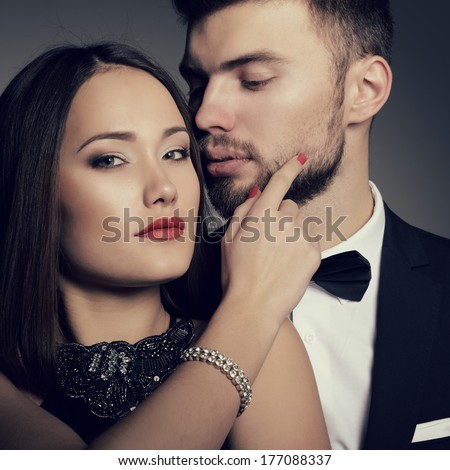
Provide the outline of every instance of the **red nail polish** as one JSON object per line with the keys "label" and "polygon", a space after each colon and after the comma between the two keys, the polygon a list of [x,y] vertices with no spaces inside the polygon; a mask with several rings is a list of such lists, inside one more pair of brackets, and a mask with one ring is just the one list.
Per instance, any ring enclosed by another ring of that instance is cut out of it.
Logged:
{"label": "red nail polish", "polygon": [[307,159],[307,157],[303,154],[299,154],[297,158],[297,159],[301,165],[304,165],[306,163]]}
{"label": "red nail polish", "polygon": [[259,187],[258,186],[254,186],[248,195],[248,199],[252,198],[256,196],[259,190]]}

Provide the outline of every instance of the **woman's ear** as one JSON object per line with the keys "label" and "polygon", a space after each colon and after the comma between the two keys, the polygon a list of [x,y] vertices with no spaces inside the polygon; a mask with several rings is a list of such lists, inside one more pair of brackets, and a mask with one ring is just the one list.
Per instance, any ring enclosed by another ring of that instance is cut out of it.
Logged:
{"label": "woman's ear", "polygon": [[361,123],[375,116],[386,102],[390,93],[392,82],[392,72],[390,67],[386,60],[380,56],[369,56],[352,64],[348,76],[351,81],[346,83],[350,88],[349,96],[351,100],[349,103],[348,124],[356,124]]}

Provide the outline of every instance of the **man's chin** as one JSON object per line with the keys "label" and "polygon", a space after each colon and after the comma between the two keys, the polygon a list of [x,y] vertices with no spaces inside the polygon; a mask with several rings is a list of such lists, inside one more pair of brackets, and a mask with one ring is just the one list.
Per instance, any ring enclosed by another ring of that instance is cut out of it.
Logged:
{"label": "man's chin", "polygon": [[237,184],[232,177],[226,177],[207,182],[207,188],[209,200],[214,208],[220,216],[226,219],[230,218],[233,214],[235,209],[245,201],[249,193],[256,184]]}

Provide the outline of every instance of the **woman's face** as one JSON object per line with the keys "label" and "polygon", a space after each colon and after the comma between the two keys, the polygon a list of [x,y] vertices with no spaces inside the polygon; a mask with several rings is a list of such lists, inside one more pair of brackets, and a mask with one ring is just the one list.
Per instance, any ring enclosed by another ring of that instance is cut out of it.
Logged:
{"label": "woman's face", "polygon": [[172,97],[165,87],[152,76],[140,70],[128,67],[121,67],[99,72],[81,86],[72,103],[68,116],[60,153],[59,176],[59,193],[62,218],[61,244],[64,255],[69,264],[66,274],[81,281],[106,286],[139,287],[158,284],[181,276],[188,268],[193,252],[195,240],[195,227],[200,195],[199,181],[189,156],[190,140],[182,117]]}

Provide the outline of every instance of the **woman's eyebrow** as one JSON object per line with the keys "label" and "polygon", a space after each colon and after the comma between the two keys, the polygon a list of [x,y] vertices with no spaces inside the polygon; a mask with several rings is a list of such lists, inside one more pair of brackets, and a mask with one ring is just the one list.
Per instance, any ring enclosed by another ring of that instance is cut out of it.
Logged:
{"label": "woman's eyebrow", "polygon": [[[78,148],[77,153],[78,153],[85,147],[94,141],[111,139],[116,140],[131,141],[135,141],[136,137],[135,133],[126,131],[122,132],[106,132],[97,134],[93,136],[88,139]],[[165,129],[162,134],[164,138],[166,138],[179,132],[183,132],[188,133],[187,128],[180,126],[176,126]]]}
{"label": "woman's eyebrow", "polygon": [[100,140],[112,139],[116,140],[135,141],[135,134],[131,132],[106,132],[104,133],[96,134],[88,139],[78,148],[77,153],[78,153],[85,147],[91,143],[95,141]]}
{"label": "woman's eyebrow", "polygon": [[189,134],[186,127],[179,126],[176,126],[165,129],[163,132],[163,137],[166,138],[179,132],[184,132],[188,134]]}

